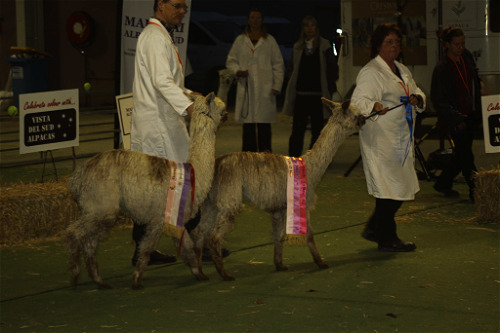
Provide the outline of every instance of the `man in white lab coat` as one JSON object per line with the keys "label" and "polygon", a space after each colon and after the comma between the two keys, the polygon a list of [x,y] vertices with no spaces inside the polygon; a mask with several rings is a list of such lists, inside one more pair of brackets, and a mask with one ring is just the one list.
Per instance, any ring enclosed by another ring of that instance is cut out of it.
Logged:
{"label": "man in white lab coat", "polygon": [[[154,0],[154,17],[149,20],[148,24],[139,37],[136,50],[135,63],[135,71],[133,87],[134,110],[132,114],[131,135],[131,149],[153,155],[163,157],[179,162],[187,162],[189,143],[189,136],[184,117],[192,114],[193,103],[183,92],[189,92],[184,86],[184,79],[182,63],[172,37],[174,29],[180,24],[187,11],[186,0]],[[149,264],[162,264],[176,261],[175,257],[155,251],[151,256]],[[136,251],[132,260],[133,266],[137,261],[137,248],[145,232],[145,226],[134,224],[133,238],[136,243]]]}

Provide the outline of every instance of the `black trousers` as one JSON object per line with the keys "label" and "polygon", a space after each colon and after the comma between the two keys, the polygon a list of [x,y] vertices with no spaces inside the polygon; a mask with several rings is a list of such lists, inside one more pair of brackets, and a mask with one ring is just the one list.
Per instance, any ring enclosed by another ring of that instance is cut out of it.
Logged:
{"label": "black trousers", "polygon": [[272,143],[271,139],[272,135],[270,123],[243,123],[242,151],[253,152],[272,152]]}
{"label": "black trousers", "polygon": [[454,179],[461,171],[470,189],[473,190],[474,186],[473,175],[477,170],[474,161],[474,157],[472,147],[474,132],[468,124],[468,128],[463,132],[451,134],[451,137],[454,143],[454,153],[449,164],[445,166],[435,184],[436,189],[441,190],[447,190],[452,188]]}
{"label": "black trousers", "polygon": [[368,222],[367,228],[375,231],[379,243],[389,242],[397,240],[398,238],[396,230],[395,215],[401,206],[403,201],[394,200],[390,199],[382,199],[376,198],[376,204],[374,212]]}
{"label": "black trousers", "polygon": [[[140,225],[135,223],[135,221],[134,221],[132,234],[132,238],[135,242],[137,247],[142,239],[146,231],[146,225]],[[190,219],[189,221],[185,223],[185,227],[189,234],[197,225],[198,225],[201,219],[201,214],[199,210],[198,212],[194,218]]]}
{"label": "black trousers", "polygon": [[311,126],[311,140],[309,148],[310,150],[318,138],[324,125],[323,108],[320,96],[305,96],[297,95],[294,108],[292,131],[289,141],[289,156],[298,157],[302,155],[304,143],[304,137],[308,123],[310,122]]}

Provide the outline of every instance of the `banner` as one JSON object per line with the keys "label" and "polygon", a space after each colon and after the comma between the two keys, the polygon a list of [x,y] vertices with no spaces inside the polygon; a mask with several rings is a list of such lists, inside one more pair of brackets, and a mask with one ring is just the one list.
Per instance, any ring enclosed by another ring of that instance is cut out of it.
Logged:
{"label": "banner", "polygon": [[[402,53],[405,65],[427,65],[426,16],[426,2],[418,0],[408,0],[404,1],[388,0],[352,0],[352,25],[353,47],[353,66],[363,66],[371,59],[370,54],[370,37],[377,26],[381,23],[393,23],[398,25],[401,30],[403,37],[403,42]],[[395,16],[397,12],[401,16]]]}
{"label": "banner", "polygon": [[[123,0],[121,34],[121,71],[120,94],[131,93],[133,84],[135,55],[137,40],[143,29],[147,26],[149,18],[154,16],[153,8],[154,0]],[[187,65],[186,56],[189,27],[190,11],[185,14],[183,21],[174,33],[175,41],[180,57],[185,69]],[[190,9],[191,5],[191,0],[187,0],[186,4]]]}
{"label": "banner", "polygon": [[483,118],[483,127],[485,150],[486,153],[500,153],[500,95],[490,95],[481,97]]}
{"label": "banner", "polygon": [[133,100],[132,93],[116,96],[117,111],[119,118],[121,136],[122,134],[123,149],[130,150],[131,145],[130,140],[131,118],[133,110]]}
{"label": "banner", "polygon": [[20,117],[19,126],[19,140],[20,154],[51,150],[76,146],[79,146],[79,101],[77,89],[64,90],[25,94],[19,94]]}

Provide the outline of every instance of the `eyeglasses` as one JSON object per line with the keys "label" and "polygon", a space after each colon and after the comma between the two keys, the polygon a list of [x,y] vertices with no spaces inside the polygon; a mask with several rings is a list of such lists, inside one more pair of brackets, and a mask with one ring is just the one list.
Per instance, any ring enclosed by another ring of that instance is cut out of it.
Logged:
{"label": "eyeglasses", "polygon": [[189,8],[187,5],[183,5],[178,3],[175,3],[167,2],[177,10],[181,10],[182,9],[187,12]]}
{"label": "eyeglasses", "polygon": [[383,44],[384,43],[386,45],[391,46],[395,44],[399,46],[401,46],[402,41],[399,39],[394,40],[390,39],[388,40],[384,40]]}

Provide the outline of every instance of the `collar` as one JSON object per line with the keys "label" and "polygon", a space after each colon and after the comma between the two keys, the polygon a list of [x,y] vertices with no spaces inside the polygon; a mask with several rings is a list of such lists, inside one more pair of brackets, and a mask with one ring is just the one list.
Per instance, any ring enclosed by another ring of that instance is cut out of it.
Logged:
{"label": "collar", "polygon": [[155,19],[159,21],[167,31],[170,35],[172,39],[172,40],[175,44],[174,34],[175,28],[171,28],[167,26],[167,23],[159,18],[155,17],[152,17]]}

